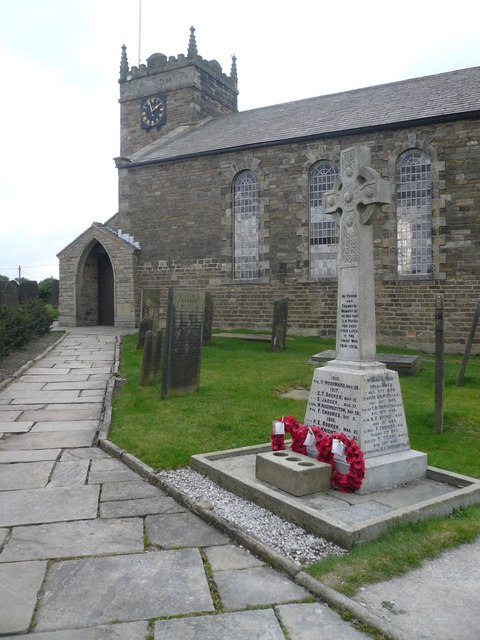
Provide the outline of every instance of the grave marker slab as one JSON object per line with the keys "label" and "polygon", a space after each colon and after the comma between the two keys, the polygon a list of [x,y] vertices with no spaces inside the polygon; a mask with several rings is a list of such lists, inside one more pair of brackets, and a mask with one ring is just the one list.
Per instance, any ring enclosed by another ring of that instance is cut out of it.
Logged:
{"label": "grave marker slab", "polygon": [[286,344],[287,332],[288,306],[289,298],[283,298],[274,302],[274,309],[271,342],[271,351],[279,351],[285,349]]}
{"label": "grave marker slab", "polygon": [[12,280],[7,283],[4,291],[5,293],[5,305],[11,309],[15,309],[19,306],[20,302],[20,293],[19,286],[17,282]]}
{"label": "grave marker slab", "polygon": [[155,331],[159,328],[160,307],[160,290],[156,289],[142,289],[141,294],[141,319],[151,318],[152,322],[152,326],[149,328]]}
{"label": "grave marker slab", "polygon": [[355,440],[362,451],[366,462],[365,478],[359,493],[365,493],[396,485],[404,480],[405,455],[399,456],[397,465],[393,459],[386,474],[376,472],[377,465],[369,465],[368,460],[383,455],[410,451],[417,467],[415,473],[417,478],[426,476],[426,455],[411,452],[397,371],[387,370],[384,363],[376,361],[376,339],[373,250],[373,224],[380,205],[390,202],[389,184],[370,167],[370,153],[369,148],[358,146],[342,151],[340,175],[331,191],[324,195],[325,213],[333,215],[340,227],[340,243],[338,261],[338,283],[336,359],[324,366],[315,370],[304,422],[309,425],[317,425],[328,433],[342,432],[349,438]]}
{"label": "grave marker slab", "polygon": [[140,379],[140,385],[149,385],[153,384],[159,380],[161,374],[162,362],[163,336],[163,331],[161,330],[153,332],[150,329],[146,334],[143,353],[142,364]]}
{"label": "grave marker slab", "polygon": [[138,336],[137,339],[137,344],[135,348],[140,349],[144,347],[145,340],[147,332],[152,330],[153,322],[150,316],[142,319],[140,323]]}
{"label": "grave marker slab", "polygon": [[205,293],[171,288],[169,293],[162,373],[162,398],[166,398],[171,395],[187,393],[195,390],[199,387],[204,313]]}

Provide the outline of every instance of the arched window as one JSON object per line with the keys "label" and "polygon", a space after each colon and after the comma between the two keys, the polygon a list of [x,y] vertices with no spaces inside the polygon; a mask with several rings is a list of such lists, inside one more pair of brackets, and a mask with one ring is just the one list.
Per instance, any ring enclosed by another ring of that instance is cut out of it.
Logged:
{"label": "arched window", "polygon": [[310,274],[314,277],[327,277],[336,276],[337,270],[337,260],[339,237],[339,228],[332,215],[324,215],[323,198],[324,192],[331,190],[338,175],[337,169],[327,161],[320,161],[311,167],[309,178],[310,239]]}
{"label": "arched window", "polygon": [[399,276],[411,276],[426,275],[432,273],[432,243],[431,239],[432,219],[432,209],[431,202],[432,194],[431,171],[431,162],[427,153],[419,149],[411,149],[399,156],[396,166],[396,200],[397,222],[397,268]]}
{"label": "arched window", "polygon": [[258,182],[254,174],[250,171],[244,171],[237,176],[234,183],[234,279],[250,279],[259,277],[259,255],[258,222],[259,201],[258,192]]}

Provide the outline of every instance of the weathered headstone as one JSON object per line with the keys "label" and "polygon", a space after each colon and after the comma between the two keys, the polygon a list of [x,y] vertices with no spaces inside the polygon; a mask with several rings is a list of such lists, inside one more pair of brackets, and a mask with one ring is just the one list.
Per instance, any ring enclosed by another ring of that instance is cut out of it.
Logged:
{"label": "weathered headstone", "polygon": [[54,307],[58,307],[59,301],[59,280],[57,279],[52,279],[52,282],[49,303]]}
{"label": "weathered headstone", "polygon": [[19,284],[14,280],[10,280],[7,284],[5,288],[5,305],[11,309],[15,309],[19,306],[20,302],[20,297]]}
{"label": "weathered headstone", "polygon": [[274,301],[274,309],[271,342],[271,351],[279,351],[285,349],[286,344],[288,311],[288,306],[289,298],[284,298],[279,300]]}
{"label": "weathered headstone", "polygon": [[142,289],[141,294],[141,319],[151,318],[153,324],[151,328],[155,331],[159,328],[160,306],[160,289]]}
{"label": "weathered headstone", "polygon": [[35,281],[22,281],[19,288],[20,298],[20,303],[22,304],[30,302],[38,299],[38,283]]}
{"label": "weathered headstone", "polygon": [[145,336],[141,370],[140,381],[140,385],[152,385],[160,379],[162,364],[163,340],[163,331],[159,330],[155,332],[148,330]]}
{"label": "weathered headstone", "polygon": [[194,391],[199,387],[205,298],[205,293],[171,288],[169,292],[162,374],[162,399],[170,396]]}
{"label": "weathered headstone", "polygon": [[206,291],[205,296],[204,321],[203,324],[203,344],[211,344],[212,337],[213,319],[214,308],[213,299],[212,295]]}
{"label": "weathered headstone", "polygon": [[4,306],[5,304],[5,289],[8,281],[0,280],[0,307]]}
{"label": "weathered headstone", "polygon": [[480,316],[480,299],[477,304],[468,340],[466,346],[457,382],[457,386],[462,386],[463,380],[467,365],[471,350],[475,336],[476,330],[479,322]]}
{"label": "weathered headstone", "polygon": [[443,429],[444,401],[444,309],[444,298],[442,294],[435,295],[435,408],[434,425],[436,433],[442,433]]}
{"label": "weathered headstone", "polygon": [[376,350],[373,247],[373,223],[380,205],[390,202],[390,186],[370,166],[370,153],[368,148],[358,146],[342,151],[340,175],[333,190],[324,195],[325,213],[333,215],[340,227],[340,243],[338,259],[338,281],[336,359],[324,366],[315,370],[304,423],[318,426],[328,433],[342,432],[349,438],[355,440],[363,453],[366,465],[365,479],[359,492],[366,493],[426,476],[426,455],[411,450],[408,435],[398,375],[375,360]]}
{"label": "weathered headstone", "polygon": [[145,341],[147,332],[152,330],[153,325],[153,321],[150,317],[146,317],[141,320],[139,327],[139,331],[137,339],[137,343],[136,348],[139,349],[143,348]]}

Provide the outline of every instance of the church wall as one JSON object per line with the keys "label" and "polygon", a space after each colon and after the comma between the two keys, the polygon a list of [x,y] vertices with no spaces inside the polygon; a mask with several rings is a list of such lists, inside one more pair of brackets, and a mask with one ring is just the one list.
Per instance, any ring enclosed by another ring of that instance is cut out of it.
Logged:
{"label": "church wall", "polygon": [[[460,351],[467,339],[476,303],[480,295],[480,122],[471,120],[324,139],[307,143],[295,143],[222,154],[120,171],[120,227],[140,242],[138,273],[140,287],[162,289],[162,312],[166,313],[166,299],[168,286],[201,288],[212,292],[215,307],[214,322],[216,327],[249,327],[270,331],[274,299],[289,296],[289,331],[296,333],[334,337],[336,321],[336,280],[311,279],[309,272],[308,170],[315,161],[327,158],[338,163],[341,150],[353,144],[363,144],[371,148],[371,165],[391,183],[392,204],[385,206],[374,224],[377,339],[379,344],[434,350],[434,299],[437,292],[445,295],[447,351]],[[433,274],[419,279],[399,279],[396,267],[395,161],[400,153],[415,146],[427,150],[432,160],[433,199],[432,212]],[[232,180],[243,169],[253,170],[259,182],[260,198],[259,227],[261,272],[258,280],[238,282],[232,279]],[[480,339],[478,335],[474,350],[480,352]]]}

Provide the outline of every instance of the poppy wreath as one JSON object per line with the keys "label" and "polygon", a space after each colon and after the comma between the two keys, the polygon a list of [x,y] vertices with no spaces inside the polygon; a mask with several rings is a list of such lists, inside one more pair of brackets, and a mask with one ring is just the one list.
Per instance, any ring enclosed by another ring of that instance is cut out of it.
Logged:
{"label": "poppy wreath", "polygon": [[[357,491],[361,487],[365,473],[364,455],[354,440],[350,440],[344,433],[336,433],[322,438],[316,442],[316,446],[318,453],[317,460],[329,463],[332,467],[333,471],[331,478],[331,484],[333,488],[345,493]],[[350,466],[348,474],[340,473],[335,467],[332,445],[334,439],[340,440],[345,446],[345,457]]]}
{"label": "poppy wreath", "polygon": [[[285,416],[283,419],[285,429],[285,433],[289,433],[292,439],[291,450],[296,453],[307,455],[307,448],[304,443],[307,436],[309,427],[301,424],[292,416]],[[316,442],[317,442],[327,435],[318,427],[314,426],[310,427],[314,434]],[[273,448],[273,439],[272,441],[272,450]]]}

